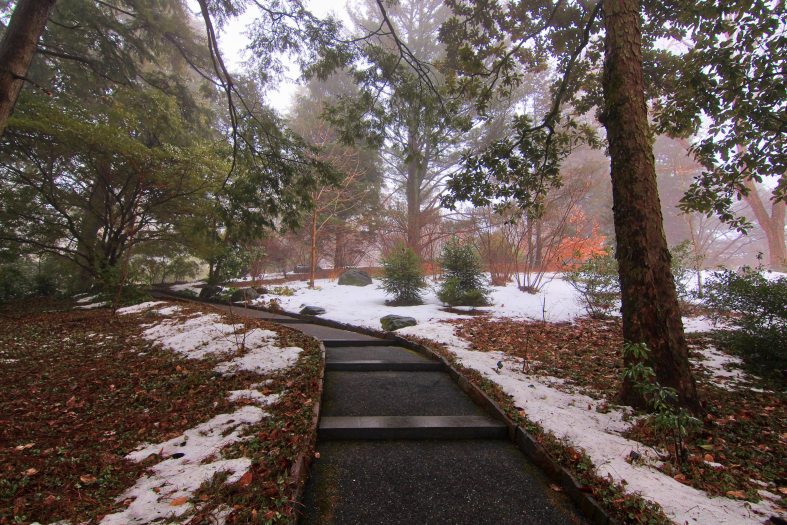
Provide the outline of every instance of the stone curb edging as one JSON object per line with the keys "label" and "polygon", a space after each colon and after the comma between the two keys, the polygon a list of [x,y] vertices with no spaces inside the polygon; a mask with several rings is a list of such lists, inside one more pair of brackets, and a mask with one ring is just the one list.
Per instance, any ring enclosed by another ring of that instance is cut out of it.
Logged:
{"label": "stone curb edging", "polygon": [[[309,425],[310,435],[308,447],[296,457],[289,471],[291,483],[295,485],[293,500],[297,507],[302,507],[304,490],[308,480],[310,468],[313,461],[316,446],[324,381],[326,357],[326,348],[321,340],[314,338],[318,342],[320,351],[320,371],[318,377],[318,389],[313,412],[312,420]],[[197,303],[210,304],[231,305],[230,303],[218,301],[207,301],[165,290],[155,289],[150,293],[164,298]],[[295,523],[300,523],[300,508],[295,508]],[[257,307],[243,305],[243,307],[256,310],[267,311]]]}
{"label": "stone curb edging", "polygon": [[[326,349],[322,342],[318,340],[320,351],[320,370],[318,378],[318,389],[314,406],[312,420],[309,427],[310,437],[307,448],[297,456],[290,469],[290,473],[291,483],[295,484],[295,488],[293,496],[293,501],[300,507],[302,506],[304,490],[309,477],[309,473],[316,449],[316,445],[324,382],[326,355]],[[296,509],[295,523],[300,522],[300,509]]]}
{"label": "stone curb edging", "polygon": [[393,332],[388,332],[352,325],[314,316],[308,316],[281,310],[277,311],[259,306],[213,300],[206,301],[183,296],[170,292],[158,292],[163,295],[200,302],[243,307],[309,321],[314,324],[361,333],[371,336],[395,340],[399,345],[443,362],[449,374],[459,387],[475,401],[488,410],[509,427],[509,439],[554,482],[560,486],[566,494],[589,520],[596,525],[615,525],[619,524],[610,516],[590,493],[586,492],[570,472],[555,461],[543,447],[525,430],[514,423],[497,404],[488,395],[466,378],[445,358],[426,346],[409,340]]}

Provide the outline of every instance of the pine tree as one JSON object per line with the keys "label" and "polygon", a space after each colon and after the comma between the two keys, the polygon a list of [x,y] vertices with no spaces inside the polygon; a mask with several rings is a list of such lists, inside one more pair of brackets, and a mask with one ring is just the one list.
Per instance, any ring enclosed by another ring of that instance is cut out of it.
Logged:
{"label": "pine tree", "polygon": [[437,294],[438,298],[443,302],[451,306],[483,306],[489,304],[488,295],[489,291],[485,286],[485,278],[482,272],[481,260],[476,249],[470,244],[463,244],[458,238],[454,237],[445,244],[441,253],[440,262],[443,269],[443,281]]}

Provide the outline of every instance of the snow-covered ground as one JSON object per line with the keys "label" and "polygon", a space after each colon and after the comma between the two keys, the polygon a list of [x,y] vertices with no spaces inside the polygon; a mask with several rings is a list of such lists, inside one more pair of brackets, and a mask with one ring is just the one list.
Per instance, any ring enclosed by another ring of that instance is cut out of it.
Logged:
{"label": "snow-covered ground", "polygon": [[[676,524],[739,525],[760,524],[771,515],[778,514],[778,510],[765,500],[757,504],[720,497],[711,498],[705,493],[683,484],[657,470],[657,456],[642,444],[621,436],[630,425],[623,420],[623,412],[616,409],[603,414],[595,410],[600,402],[584,395],[566,393],[551,386],[551,379],[522,374],[520,363],[508,363],[498,370],[497,361],[507,362],[507,356],[500,352],[477,352],[468,350],[452,349],[463,365],[478,371],[513,397],[516,405],[524,410],[526,417],[539,424],[546,430],[582,449],[588,454],[602,477],[609,475],[616,481],[625,481],[627,491],[640,493],[644,497],[659,504]],[[633,464],[625,461],[632,450],[641,454],[650,464]]]}
{"label": "snow-covered ground", "polygon": [[[418,326],[402,329],[399,333],[427,337],[448,344],[456,344],[452,330],[440,321],[464,317],[454,312],[449,312],[436,296],[436,287],[434,281],[429,281],[430,286],[423,295],[424,304],[416,306],[396,307],[386,305],[387,296],[377,281],[365,287],[339,286],[336,280],[321,279],[315,282],[315,289],[309,289],[306,282],[291,282],[286,285],[295,290],[294,296],[275,296],[285,311],[298,312],[305,305],[324,307],[327,312],[323,317],[354,325],[381,329],[379,318],[389,314],[414,317],[418,322]],[[587,314],[580,302],[578,293],[564,280],[558,276],[550,275],[542,289],[537,294],[523,293],[512,283],[506,286],[490,287],[492,306],[475,308],[475,310],[489,313],[494,318],[545,320],[549,322],[568,322]],[[701,332],[714,329],[712,322],[705,318],[684,318],[687,332]],[[256,302],[266,302],[274,296],[266,295],[259,298]]]}
{"label": "snow-covered ground", "polygon": [[[251,385],[249,389],[230,391],[229,401],[255,404],[243,406],[232,413],[220,414],[172,439],[162,443],[141,445],[127,456],[128,460],[140,462],[152,455],[159,455],[160,461],[117,499],[127,507],[120,512],[104,516],[101,525],[146,524],[156,522],[181,523],[179,518],[194,508],[190,502],[199,487],[219,472],[227,472],[226,484],[237,482],[249,469],[251,462],[248,458],[225,459],[220,455],[223,448],[248,438],[243,436],[244,430],[269,416],[264,407],[277,402],[277,395],[263,395]],[[263,374],[285,369],[294,365],[303,349],[295,347],[280,347],[276,344],[277,334],[268,330],[254,329],[242,334],[243,326],[226,324],[218,314],[199,314],[186,319],[166,318],[181,311],[181,307],[158,301],[153,301],[117,310],[122,315],[143,314],[160,318],[143,332],[143,337],[190,359],[200,359],[208,357],[226,357],[216,367],[217,372],[230,374],[243,369]],[[217,523],[223,522],[221,516],[213,515]]]}
{"label": "snow-covered ground", "polygon": [[[376,283],[366,287],[340,286],[334,280],[317,280],[316,289],[308,289],[306,283],[296,282],[287,285],[295,289],[295,295],[277,297],[285,311],[297,312],[305,305],[320,306],[328,311],[322,317],[350,324],[380,329],[379,319],[388,313],[414,317],[419,325],[398,330],[400,334],[424,337],[447,344],[464,365],[477,370],[512,396],[530,419],[542,425],[544,429],[586,451],[602,476],[610,475],[616,481],[625,481],[627,489],[661,505],[670,518],[679,524],[738,525],[761,523],[779,510],[766,501],[756,504],[721,497],[711,498],[706,493],[684,485],[657,470],[658,456],[640,443],[624,438],[623,434],[631,423],[625,421],[621,409],[600,413],[595,409],[601,402],[578,393],[568,393],[554,386],[560,379],[521,374],[521,364],[510,362],[506,355],[498,352],[478,352],[470,350],[468,342],[455,335],[453,326],[441,321],[467,317],[446,311],[431,288],[424,296],[424,305],[408,307],[390,307],[385,304],[387,297]],[[513,285],[492,288],[492,306],[478,309],[488,312],[494,318],[545,320],[551,322],[570,321],[585,314],[575,290],[561,278],[555,277],[537,294],[522,293]],[[746,377],[731,368],[737,364],[733,358],[714,350],[702,353],[702,363],[720,383],[736,387]],[[685,318],[686,332],[703,332],[716,328],[707,318]],[[643,464],[631,464],[625,460],[633,449],[646,459]],[[498,371],[498,360],[507,363]],[[272,296],[263,296],[258,301],[268,301]]]}

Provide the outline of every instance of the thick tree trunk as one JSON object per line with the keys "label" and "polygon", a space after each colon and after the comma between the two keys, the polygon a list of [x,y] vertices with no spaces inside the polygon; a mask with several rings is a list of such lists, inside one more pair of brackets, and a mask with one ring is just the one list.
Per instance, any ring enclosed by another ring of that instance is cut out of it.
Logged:
{"label": "thick tree trunk", "polygon": [[23,85],[37,47],[37,43],[47,23],[49,13],[56,0],[19,0],[13,13],[9,24],[0,44],[0,137],[4,134],[7,123]]}
{"label": "thick tree trunk", "polygon": [[421,231],[420,184],[420,171],[419,161],[414,159],[410,161],[407,167],[408,175],[406,183],[407,217],[407,244],[417,255],[421,256]]}
{"label": "thick tree trunk", "polygon": [[772,270],[783,271],[787,268],[787,246],[785,242],[785,209],[787,205],[781,201],[772,203],[771,215],[767,213],[765,206],[755,184],[750,180],[745,183],[749,191],[746,200],[754,213],[758,223],[766,235],[768,247],[768,265]]}
{"label": "thick tree trunk", "polygon": [[91,287],[97,275],[101,262],[97,252],[98,234],[101,228],[108,198],[107,185],[109,178],[110,167],[107,162],[99,161],[97,175],[91,190],[87,208],[82,217],[77,246],[77,255],[84,263],[81,268],[74,287],[83,291]]}
{"label": "thick tree trunk", "polygon": [[[613,192],[613,208],[622,299],[623,333],[625,341],[646,344],[650,351],[650,362],[661,385],[676,388],[682,404],[696,411],[701,410],[695,384],[689,368],[688,354],[673,276],[670,267],[670,257],[663,229],[663,221],[656,181],[655,164],[645,102],[641,47],[640,6],[638,0],[603,0],[603,17],[605,29],[604,107],[602,121],[606,129],[609,146]],[[622,401],[642,407],[643,400],[632,384],[625,382],[621,394]]]}

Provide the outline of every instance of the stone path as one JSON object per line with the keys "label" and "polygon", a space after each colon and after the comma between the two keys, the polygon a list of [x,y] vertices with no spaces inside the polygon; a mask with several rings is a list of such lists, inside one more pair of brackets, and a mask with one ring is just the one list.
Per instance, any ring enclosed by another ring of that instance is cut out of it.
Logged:
{"label": "stone path", "polygon": [[585,524],[568,497],[551,489],[547,477],[507,440],[507,427],[480,408],[453,382],[440,361],[368,335],[317,325],[262,311],[232,307],[233,314],[280,322],[322,340],[326,347],[326,372],[317,447],[321,457],[313,462],[300,523],[350,525],[415,524]]}

